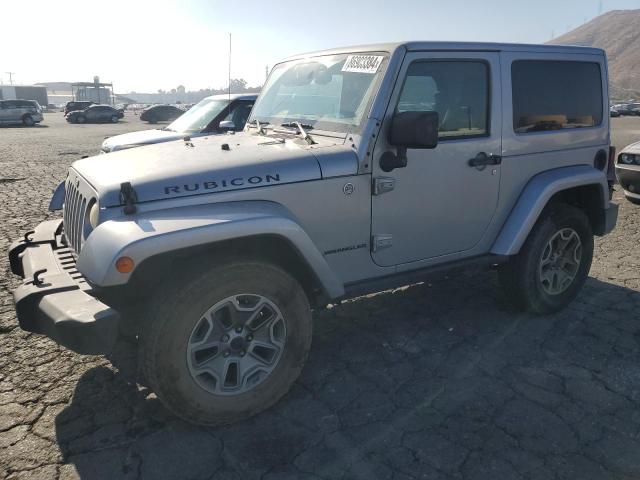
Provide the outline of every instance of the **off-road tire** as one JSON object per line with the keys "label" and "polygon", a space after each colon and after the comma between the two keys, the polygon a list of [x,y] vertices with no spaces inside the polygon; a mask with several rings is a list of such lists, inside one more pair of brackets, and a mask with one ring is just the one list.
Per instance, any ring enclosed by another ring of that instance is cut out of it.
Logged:
{"label": "off-road tire", "polygon": [[[311,310],[305,292],[294,278],[277,266],[257,260],[227,259],[210,268],[194,267],[160,289],[153,301],[153,306],[145,320],[140,337],[139,364],[147,384],[170,411],[190,423],[211,426],[229,424],[252,416],[270,407],[285,395],[302,370],[310,349],[312,334]],[[274,370],[262,381],[247,391],[232,395],[214,395],[198,384],[190,372],[187,360],[187,346],[194,328],[206,311],[218,302],[230,296],[241,294],[254,294],[266,297],[279,308],[286,326],[285,342]]]}
{"label": "off-road tire", "polygon": [[[586,280],[592,263],[594,244],[592,229],[589,220],[583,211],[570,205],[560,203],[546,207],[534,226],[519,253],[498,269],[499,281],[506,295],[508,301],[519,310],[524,310],[539,314],[550,314],[562,309],[575,299]],[[577,233],[581,242],[581,257],[579,267],[572,282],[565,291],[556,295],[550,295],[544,289],[540,278],[539,269],[543,252],[551,238],[565,228],[571,229]]]}
{"label": "off-road tire", "polygon": [[30,115],[24,115],[22,119],[22,122],[24,126],[31,127],[35,125],[35,121],[34,121],[32,116]]}

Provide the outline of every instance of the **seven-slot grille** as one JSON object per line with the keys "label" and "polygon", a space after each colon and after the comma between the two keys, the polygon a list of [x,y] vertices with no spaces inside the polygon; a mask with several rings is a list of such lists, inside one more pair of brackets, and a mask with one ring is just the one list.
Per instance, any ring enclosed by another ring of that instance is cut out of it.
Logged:
{"label": "seven-slot grille", "polygon": [[65,186],[65,198],[63,212],[63,226],[66,240],[68,245],[77,253],[79,252],[83,241],[83,232],[85,216],[87,205],[87,200],[80,192],[76,183],[73,182],[72,179],[68,179]]}

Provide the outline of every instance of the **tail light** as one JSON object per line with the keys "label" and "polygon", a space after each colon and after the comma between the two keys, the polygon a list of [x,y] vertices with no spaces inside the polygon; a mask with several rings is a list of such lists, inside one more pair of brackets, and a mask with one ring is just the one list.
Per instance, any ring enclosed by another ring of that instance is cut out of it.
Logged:
{"label": "tail light", "polygon": [[609,146],[609,153],[607,173],[607,179],[611,182],[615,182],[616,178],[615,173],[616,149],[615,146]]}
{"label": "tail light", "polygon": [[609,153],[607,173],[607,177],[609,189],[609,199],[611,200],[613,196],[614,189],[614,185],[616,182],[615,168],[616,150],[615,146],[609,146]]}

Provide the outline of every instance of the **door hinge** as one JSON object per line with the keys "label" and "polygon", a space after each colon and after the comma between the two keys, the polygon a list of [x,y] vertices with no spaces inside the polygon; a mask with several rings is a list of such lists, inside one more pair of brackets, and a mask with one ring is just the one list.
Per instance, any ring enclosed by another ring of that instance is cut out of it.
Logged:
{"label": "door hinge", "polygon": [[395,179],[391,177],[375,177],[373,180],[372,191],[373,195],[380,195],[392,191],[395,187]]}
{"label": "door hinge", "polygon": [[375,252],[388,248],[392,247],[392,240],[393,236],[390,234],[382,234],[378,235],[374,235],[372,239],[372,251]]}

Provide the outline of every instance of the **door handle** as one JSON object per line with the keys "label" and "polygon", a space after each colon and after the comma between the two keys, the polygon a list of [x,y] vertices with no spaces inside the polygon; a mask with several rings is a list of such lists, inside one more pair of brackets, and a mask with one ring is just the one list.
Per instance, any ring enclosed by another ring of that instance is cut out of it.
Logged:
{"label": "door handle", "polygon": [[473,158],[468,161],[469,166],[474,167],[480,167],[490,165],[496,165],[501,164],[502,157],[498,155],[489,154],[489,155],[484,152],[480,152]]}

